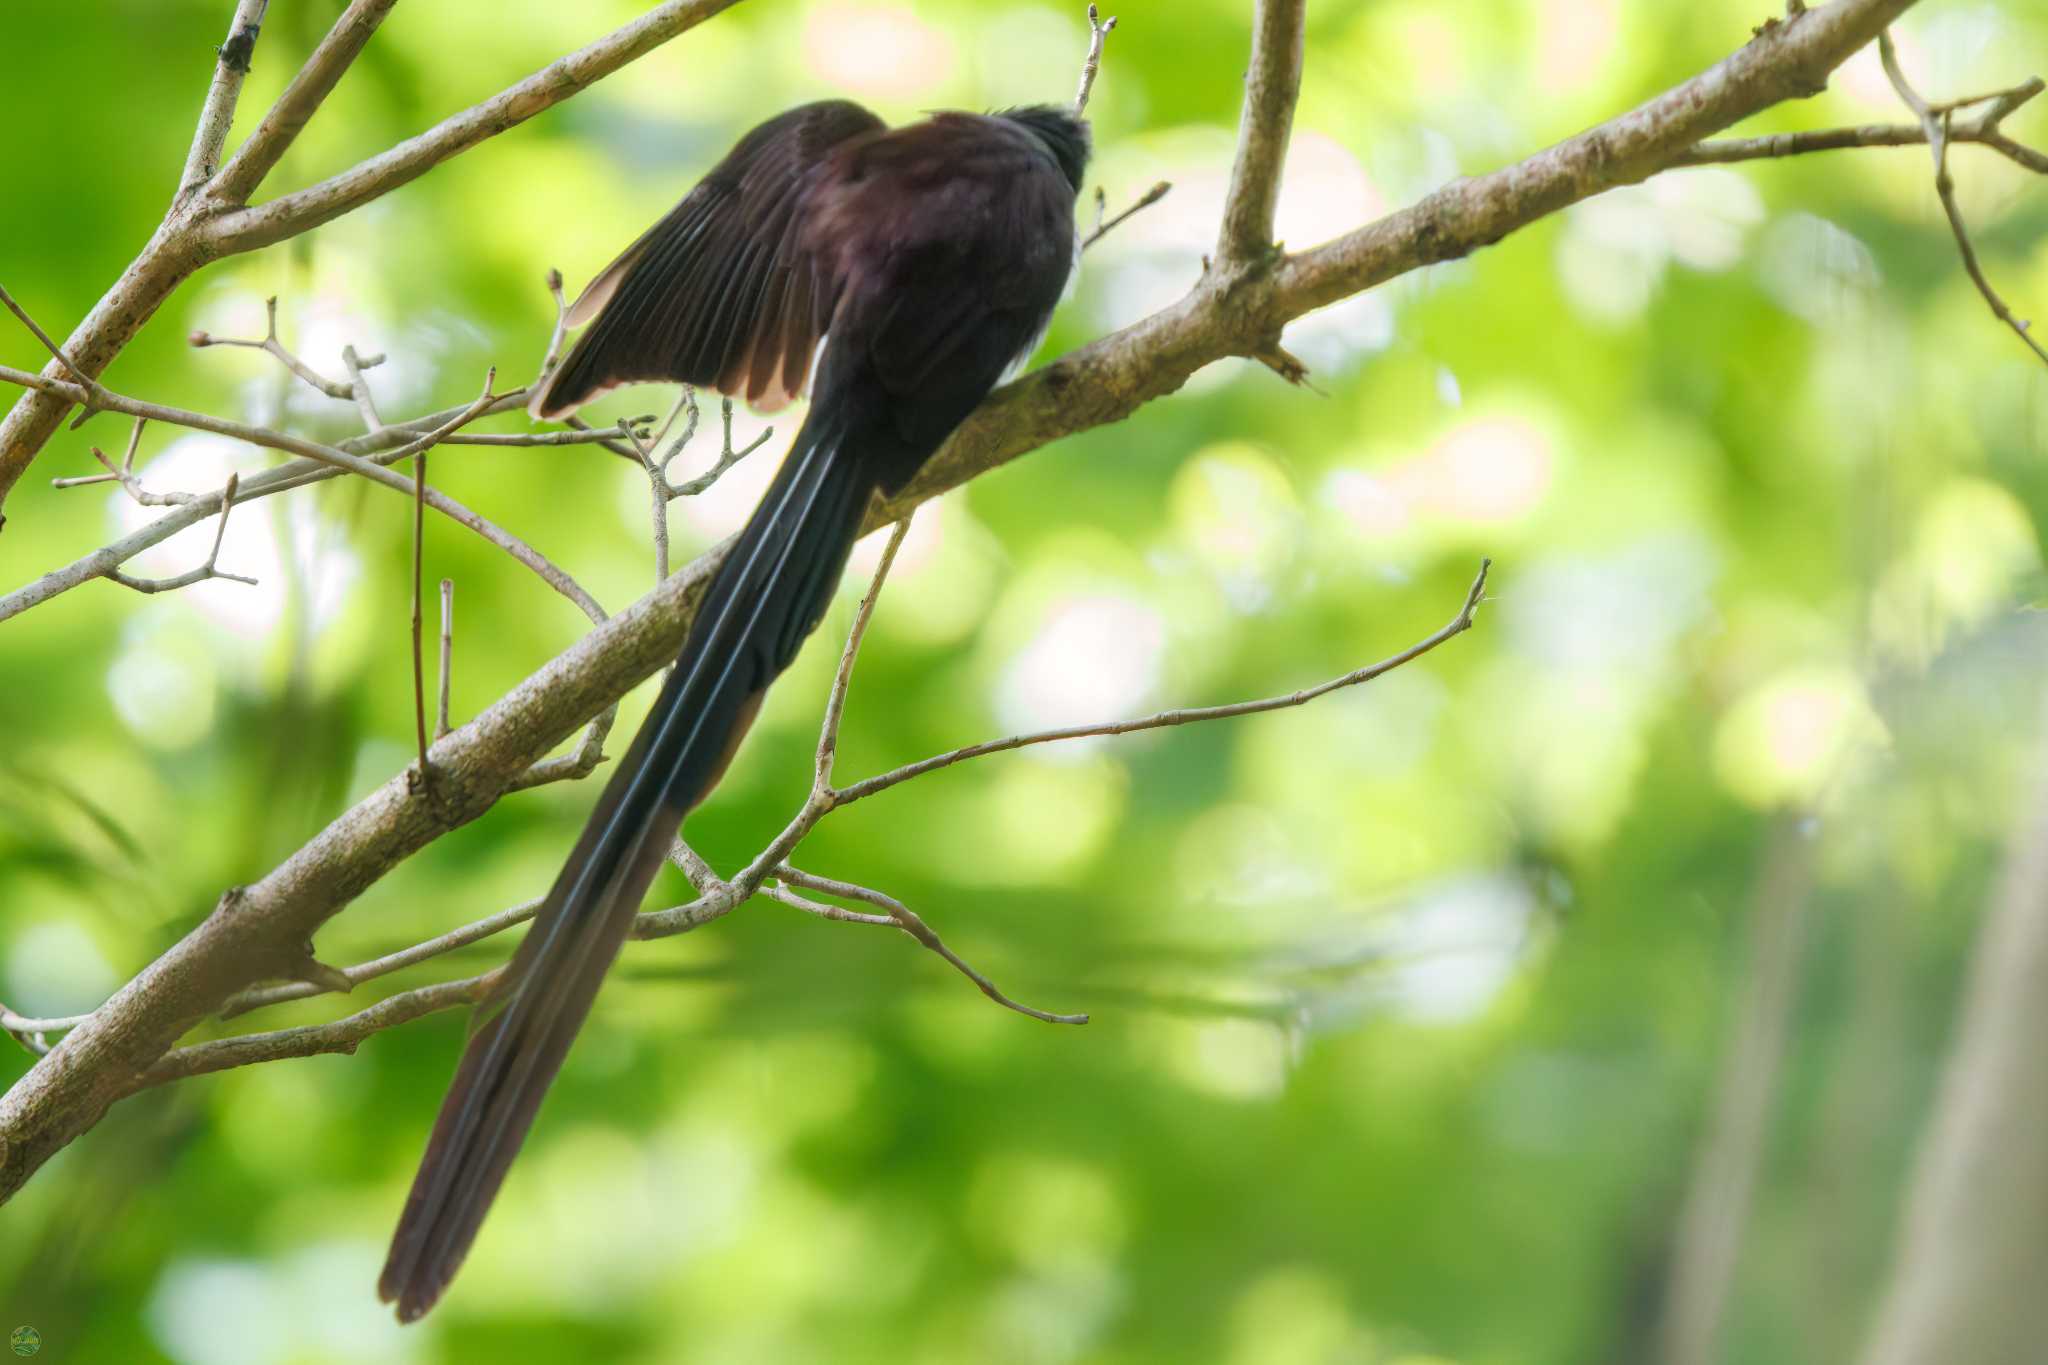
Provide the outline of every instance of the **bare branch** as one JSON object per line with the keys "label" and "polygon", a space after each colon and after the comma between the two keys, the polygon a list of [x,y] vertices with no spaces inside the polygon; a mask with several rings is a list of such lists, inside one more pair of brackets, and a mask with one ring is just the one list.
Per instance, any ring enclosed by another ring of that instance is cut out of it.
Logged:
{"label": "bare branch", "polygon": [[100,403],[101,388],[96,380],[79,367],[4,287],[0,287],[0,301],[35,337],[72,378],[86,390],[90,397],[85,405],[88,412],[96,410]]}
{"label": "bare branch", "polygon": [[[1137,213],[1164,198],[1170,191],[1172,187],[1170,182],[1162,180],[1156,183],[1131,205],[1105,221],[1099,220],[1096,226],[1082,241],[1081,246],[1084,251],[1093,246],[1112,230]],[[1098,188],[1098,197],[1103,192]]]}
{"label": "bare branch", "polygon": [[271,355],[291,373],[309,386],[331,398],[347,401],[355,398],[352,385],[327,379],[314,370],[281,342],[277,329],[278,297],[273,295],[266,298],[266,335],[260,340],[214,336],[203,330],[195,330],[188,335],[188,343],[195,348],[223,346],[257,349]]}
{"label": "bare branch", "polygon": [[[355,473],[410,498],[415,494],[412,482],[384,467],[426,450],[505,400],[491,393],[487,391],[466,408],[458,409],[442,425],[412,438],[380,464],[348,450],[229,420],[129,398],[99,387],[95,407],[217,434],[301,455],[341,471]],[[511,554],[595,621],[604,619],[603,609],[574,580],[521,539],[437,491],[425,489],[425,504]],[[0,601],[0,620],[28,608],[89,577],[113,575],[113,567],[136,551],[124,549],[133,542],[137,549],[165,538],[161,522],[88,557],[69,570],[61,570]],[[81,387],[0,365],[0,380],[34,388],[59,391],[74,404],[88,397]],[[179,510],[204,515],[219,508],[219,499],[199,496]],[[264,491],[281,491],[282,478]]]}
{"label": "bare branch", "polygon": [[916,776],[974,758],[1040,744],[1084,737],[1117,735],[1254,714],[1300,706],[1331,692],[1365,683],[1409,662],[1471,628],[1477,607],[1482,603],[1491,560],[1483,562],[1458,613],[1451,621],[1428,637],[1390,657],[1315,686],[1280,696],[1202,708],[1181,708],[1134,719],[1061,728],[1011,736],[955,749],[854,783],[833,792],[837,805],[866,798]]}
{"label": "bare branch", "polygon": [[[679,492],[668,483],[668,466],[695,434],[699,424],[699,413],[692,387],[684,385],[661,428],[648,440],[643,440],[636,431],[628,435],[630,447],[649,483],[657,584],[669,574],[669,531],[668,504]],[[666,456],[658,457],[656,452],[679,416],[686,408],[690,417],[684,433],[670,448]],[[725,409],[729,447],[731,404],[727,398]]]}
{"label": "bare branch", "polygon": [[813,797],[828,797],[833,794],[832,780],[838,737],[853,669],[880,593],[909,529],[911,518],[907,517],[895,524],[857,610],[834,675],[823,717],[820,739],[814,754]]}
{"label": "bare branch", "polygon": [[794,884],[817,892],[865,902],[882,908],[898,927],[945,960],[976,985],[987,997],[1006,1008],[1048,1023],[1081,1025],[1090,1021],[1087,1014],[1053,1014],[1025,1005],[1011,998],[948,947],[928,924],[901,902],[881,892],[855,884],[812,875],[783,864],[776,868],[776,875]]}
{"label": "bare branch", "polygon": [[203,229],[210,244],[223,253],[240,252],[271,244],[328,222],[404,185],[444,161],[526,121],[732,5],[738,0],[667,0],[631,23],[560,59],[487,100],[446,119],[433,128],[314,186],[211,219]]}
{"label": "bare branch", "polygon": [[[412,567],[410,629],[411,662],[415,709],[417,758],[419,779],[423,786],[432,783],[432,771],[428,756],[429,739],[426,703],[423,644],[423,558],[425,494],[428,455],[423,449],[414,459],[414,499],[412,527]],[[351,374],[357,373],[357,367],[351,362]]]}
{"label": "bare branch", "polygon": [[239,0],[230,22],[227,39],[218,50],[215,72],[206,96],[180,180],[178,194],[182,199],[213,177],[232,124],[241,91],[268,4],[268,0]]}
{"label": "bare branch", "polygon": [[224,168],[212,188],[224,203],[242,205],[279,161],[381,24],[397,0],[354,0],[337,19],[257,127]]}
{"label": "bare branch", "polygon": [[[1257,351],[1287,319],[1427,264],[1465,254],[1591,194],[1650,175],[1708,136],[1769,105],[1814,91],[1832,70],[1911,4],[1911,0],[1838,0],[1772,27],[1716,66],[1624,115],[1497,172],[1452,184],[1410,207],[1306,253],[1284,257],[1264,276],[1210,274],[1192,295],[1152,317],[1051,364],[992,395],[909,486],[870,509],[870,525],[886,524],[933,495],[1066,434],[1120,419],[1217,359]],[[442,801],[420,802],[394,776],[258,881],[224,898],[221,906],[64,1039],[0,1099],[0,1200],[10,1196],[48,1157],[95,1124],[132,1078],[150,1070],[188,1027],[254,980],[288,975],[318,926],[404,858],[492,806],[540,756],[673,657],[728,542],[698,557],[637,603],[602,624],[436,746],[432,757],[448,777]],[[0,431],[0,484],[11,483],[46,431],[20,408]],[[87,369],[104,363],[108,339],[133,332],[86,327],[96,344],[66,348]],[[765,879],[804,833],[795,821],[763,851]],[[84,396],[79,387],[39,375],[57,409]],[[636,922],[637,937],[671,931],[674,922],[654,915]],[[702,896],[699,915],[726,912]]]}
{"label": "bare branch", "polygon": [[[222,196],[187,195],[177,200],[147,244],[69,336],[62,352],[84,377],[97,377],[182,282],[211,261],[297,235],[403,185],[443,160],[523,122],[737,2],[733,0],[665,0],[643,16],[437,127],[310,189],[251,207],[221,211]],[[0,503],[5,498],[56,429],[73,398],[70,388],[29,384],[31,390],[0,421]],[[340,41],[333,32],[309,65],[314,75],[288,89],[279,105],[308,117],[347,62],[355,37]],[[259,159],[280,153],[292,130],[283,119],[259,128],[246,170],[230,166],[232,185],[253,188]],[[365,21],[380,5],[357,3],[344,17]],[[45,378],[57,378],[59,371],[45,367]]]}
{"label": "bare branch", "polygon": [[1081,73],[1076,96],[1071,109],[1075,118],[1083,117],[1099,70],[1101,58],[1107,35],[1116,27],[1118,20],[1113,16],[1105,22],[1101,21],[1097,5],[1091,2],[1086,10],[1090,31],[1090,42]]}
{"label": "bare branch", "polygon": [[1254,21],[1253,41],[1237,144],[1216,252],[1217,262],[1228,269],[1259,263],[1272,252],[1275,214],[1304,58],[1305,0],[1259,0]]}
{"label": "bare branch", "polygon": [[158,493],[150,491],[133,471],[134,460],[147,419],[138,417],[133,423],[122,463],[118,468],[98,446],[90,447],[91,454],[107,470],[104,474],[52,479],[52,488],[63,489],[117,481],[134,501],[143,506],[183,506],[195,501],[195,495],[181,492]]}
{"label": "bare branch", "polygon": [[1265,301],[1269,316],[1286,319],[1368,288],[1423,264],[1455,259],[1582,199],[1653,175],[1707,137],[1781,100],[1808,96],[1825,87],[1827,75],[1913,4],[1914,0],[1837,0],[1760,31],[1749,43],[1714,67],[1626,113],[1496,172],[1452,182],[1412,205],[1309,251],[1283,259]]}
{"label": "bare branch", "polygon": [[[175,511],[0,598],[0,622],[92,580],[218,510],[220,494],[148,494],[137,480],[129,491],[147,504],[176,506]],[[376,463],[388,465],[403,457],[400,449],[420,433],[444,426],[467,408],[453,408],[386,427],[377,433],[341,442],[335,448],[352,453],[371,453]],[[331,463],[304,457],[244,479],[240,500],[245,502],[289,491],[343,474]],[[598,442],[623,434],[622,427],[599,430],[481,435],[455,431],[442,437],[443,445],[559,445]],[[481,416],[523,407],[525,390],[498,396]],[[105,474],[52,482],[61,487],[109,481]],[[19,373],[0,368],[0,380]]]}
{"label": "bare branch", "polygon": [[560,781],[578,780],[591,774],[604,761],[603,744],[616,720],[615,704],[591,720],[575,750],[567,754],[537,760],[507,785],[506,792],[517,792]]}
{"label": "bare branch", "polygon": [[[760,895],[826,919],[897,926],[946,959],[998,1003],[1032,1017],[1059,1023],[1084,1023],[1087,1015],[1052,1015],[1015,1002],[955,954],[923,920],[898,901],[872,889],[804,874],[786,863],[787,856],[829,812],[894,783],[837,790],[830,785],[831,763],[854,662],[907,525],[898,523],[884,551],[843,648],[827,704],[810,790],[795,817],[765,850],[731,881],[719,877],[678,835],[669,856],[701,893],[687,904],[636,916],[630,937],[644,941],[701,928]],[[337,969],[319,964],[303,946],[291,955],[285,984],[241,991],[221,1008],[223,1018],[284,1002],[342,990],[484,939],[531,918],[541,902],[537,899],[353,968]],[[375,1009],[314,1030],[284,1030],[174,1054],[206,1059],[205,1071],[334,1049],[326,1042],[351,1041],[418,1016],[409,1006]],[[47,1048],[46,1034],[83,1025],[92,1016],[32,1021],[0,1011],[0,1025],[33,1051]],[[815,901],[773,884],[774,879],[881,907],[887,914],[875,915]],[[1362,672],[1276,702],[1299,705],[1366,673]],[[1186,715],[1192,719],[1271,708],[1276,703],[1247,703]],[[1484,566],[1459,616],[1466,626],[1483,595]],[[1412,659],[1455,631],[1447,629],[1396,658]],[[1380,673],[1397,663],[1375,666]]]}
{"label": "bare branch", "polygon": [[[402,950],[339,971],[340,982],[351,988],[485,939],[533,918],[542,902],[538,897]],[[269,1006],[330,993],[330,988],[314,982],[294,981],[282,985],[246,990],[227,1002],[219,1012],[223,1020]],[[67,1026],[75,1025],[75,1021],[28,1021]]]}
{"label": "bare branch", "polygon": [[198,568],[169,579],[151,580],[136,578],[116,570],[110,570],[106,576],[120,585],[141,593],[150,594],[181,589],[212,578],[221,578],[253,586],[257,583],[256,579],[218,570],[216,566],[225,532],[229,511],[235,500],[237,477],[231,474],[222,494],[215,537],[206,561]]}
{"label": "bare branch", "polygon": [[[1881,63],[1895,91],[1919,120],[1932,153],[1935,169],[1935,190],[1950,226],[1966,272],[1994,316],[2007,325],[2044,363],[2048,363],[2048,351],[2031,336],[2029,321],[2017,318],[1984,274],[1962,216],[1947,163],[1953,105],[1938,113],[1911,85],[1903,73],[1888,31],[1878,36]],[[1993,113],[2007,106],[2004,95],[1994,97]]]}
{"label": "bare branch", "polygon": [[486,997],[501,968],[481,975],[401,993],[334,1023],[298,1027],[197,1044],[170,1051],[123,1088],[123,1095],[170,1082],[265,1061],[330,1053],[353,1054],[360,1042],[377,1032],[441,1011],[474,1003]]}
{"label": "bare branch", "polygon": [[343,346],[342,356],[344,365],[350,376],[349,393],[356,405],[366,431],[372,433],[382,430],[386,425],[378,410],[363,371],[381,363],[384,358],[381,354],[365,358],[360,356],[352,344]]}
{"label": "bare branch", "polygon": [[857,923],[885,927],[896,927],[897,921],[889,915],[850,910],[827,902],[816,901],[798,894],[787,885],[772,881],[760,889],[757,894],[817,917],[838,922]]}
{"label": "bare branch", "polygon": [[[1735,163],[1837,150],[1925,145],[1929,139],[1926,124],[1869,124],[1865,125],[1754,137],[1707,140],[1682,153],[1669,164],[1674,167]],[[2001,135],[2001,119],[2039,95],[2045,86],[2038,76],[2010,89],[1930,108],[1933,113],[1946,113],[1988,102],[1992,107],[1970,122],[1951,127],[1946,134],[1949,143],[1973,143],[1991,147],[2026,168],[2048,175],[2048,157]]]}
{"label": "bare branch", "polygon": [[449,723],[452,663],[453,601],[454,585],[452,579],[443,578],[440,583],[440,623],[437,716],[434,734],[436,740],[446,736],[451,728]]}
{"label": "bare branch", "polygon": [[[745,447],[737,450],[733,447],[732,432],[733,404],[731,398],[721,398],[723,441],[720,455],[711,469],[675,487],[671,496],[697,496],[708,490],[729,470],[768,441],[774,433],[774,427],[765,428],[759,436]],[[667,458],[672,460],[676,452],[673,448]],[[694,430],[694,404],[691,429]]]}

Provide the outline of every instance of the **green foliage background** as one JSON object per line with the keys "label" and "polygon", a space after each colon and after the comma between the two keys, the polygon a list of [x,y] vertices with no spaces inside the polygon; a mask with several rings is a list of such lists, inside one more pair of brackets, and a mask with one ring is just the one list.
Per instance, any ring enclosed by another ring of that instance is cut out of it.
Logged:
{"label": "green foliage background", "polygon": [[[1049,448],[924,512],[857,674],[840,771],[854,775],[1028,724],[1289,691],[1394,651],[1450,617],[1482,553],[1498,563],[1477,631],[1374,686],[1283,715],[975,763],[834,816],[803,850],[804,866],[891,889],[1019,997],[1095,1021],[1056,1029],[1000,1011],[902,937],[763,906],[624,958],[450,1301],[403,1332],[374,1305],[374,1274],[462,1035],[454,1014],[376,1037],[356,1055],[264,1065],[127,1101],[0,1213],[0,1327],[34,1324],[54,1361],[1376,1362],[1547,1365],[1645,1360],[1684,1188],[1739,997],[1756,890],[1773,849],[1814,869],[1800,996],[1725,1342],[1728,1362],[1841,1361],[1860,1339],[2035,725],[2048,377],[1971,293],[1932,197],[1924,148],[1679,173],[1578,209],[1292,329],[1325,397],[1225,364],[1127,422]],[[406,760],[408,507],[376,489],[336,482],[236,511],[223,565],[265,580],[149,599],[93,583],[0,628],[0,999],[29,1014],[82,1011]],[[314,364],[336,373],[343,341],[393,356],[373,377],[390,413],[465,400],[490,362],[523,379],[546,343],[549,265],[580,285],[757,119],[801,99],[852,93],[890,117],[1069,96],[1082,39],[1077,6],[755,0],[556,110],[305,240],[212,268],[181,290],[108,376],[124,392],[343,436],[354,419],[247,351],[190,351],[187,330],[257,336],[267,293]],[[1297,247],[1621,111],[1731,51],[1771,6],[1568,0],[1318,2],[1282,234]],[[0,65],[7,142],[0,276],[51,328],[68,329],[142,243],[174,187],[226,4],[15,0]],[[1243,0],[1130,0],[1092,108],[1111,206],[1165,177],[1176,191],[1091,254],[1047,354],[1135,319],[1191,284],[1215,226],[1248,37]],[[402,5],[274,177],[272,193],[333,173],[590,39],[634,5]],[[588,782],[521,794],[390,875],[320,936],[326,961],[371,957],[536,894],[595,797]],[[523,534],[616,608],[649,585],[643,481],[599,451],[469,449],[433,461],[450,493]],[[457,581],[455,714],[469,716],[578,635],[577,613],[475,537],[430,521],[428,573]],[[794,808],[850,586],[691,836],[730,871]],[[54,440],[8,506],[0,586],[11,589],[109,539],[139,515],[103,489],[51,490],[122,433],[106,418]],[[1936,98],[2010,84],[2048,65],[2048,16],[2029,4],[1929,0],[1901,32],[1908,64]],[[2048,312],[2048,196],[2007,163],[1967,147],[1953,161],[1987,266],[2021,311]],[[246,126],[340,6],[274,4],[242,107]],[[1822,98],[1771,115],[1769,129],[1902,119],[1867,53]],[[266,456],[152,431],[150,482],[201,488]],[[361,991],[259,1016],[265,1026],[330,1019],[373,996],[500,960],[495,941]],[[741,516],[773,453],[676,521],[689,549]],[[0,362],[40,365],[32,339],[0,326]],[[198,562],[204,538],[143,562],[158,574]],[[664,408],[666,392],[635,391],[607,411]]]}

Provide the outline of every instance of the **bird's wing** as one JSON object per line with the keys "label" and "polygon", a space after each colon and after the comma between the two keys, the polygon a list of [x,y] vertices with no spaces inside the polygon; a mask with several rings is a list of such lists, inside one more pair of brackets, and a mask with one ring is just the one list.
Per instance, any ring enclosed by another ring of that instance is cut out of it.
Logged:
{"label": "bird's wing", "polygon": [[882,120],[852,101],[825,101],[799,107],[755,127],[674,209],[627,249],[587,287],[567,314],[570,326],[590,324],[563,362],[537,388],[528,410],[537,419],[563,416],[615,386],[634,382],[673,381],[707,386],[772,411],[802,393],[819,339],[828,328],[839,289],[830,264],[803,246],[804,199],[815,171],[837,147],[884,130]]}

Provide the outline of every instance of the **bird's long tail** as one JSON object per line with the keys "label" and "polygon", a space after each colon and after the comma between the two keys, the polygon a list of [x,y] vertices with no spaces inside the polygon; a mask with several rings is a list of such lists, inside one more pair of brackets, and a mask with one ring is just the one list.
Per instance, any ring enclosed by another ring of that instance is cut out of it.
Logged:
{"label": "bird's long tail", "polygon": [[444,1103],[399,1223],[378,1290],[407,1322],[427,1312],[460,1265],[667,851],[682,817],[718,780],[772,680],[787,664],[831,600],[873,487],[844,418],[815,407],[773,483],[712,581],[672,672],[480,1019]]}

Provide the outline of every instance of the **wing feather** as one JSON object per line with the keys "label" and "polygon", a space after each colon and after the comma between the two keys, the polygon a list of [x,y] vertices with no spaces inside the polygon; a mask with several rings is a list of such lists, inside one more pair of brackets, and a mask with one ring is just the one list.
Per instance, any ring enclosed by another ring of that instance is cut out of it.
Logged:
{"label": "wing feather", "polygon": [[818,341],[828,327],[838,285],[818,279],[828,266],[803,248],[807,196],[823,163],[843,144],[882,132],[885,126],[874,114],[848,101],[826,101],[798,107],[753,129],[688,195],[595,278],[567,313],[569,324],[587,327],[557,369],[537,385],[528,410],[536,419],[561,417],[608,389],[632,382],[663,381],[693,383],[766,405],[781,406],[802,391]]}

